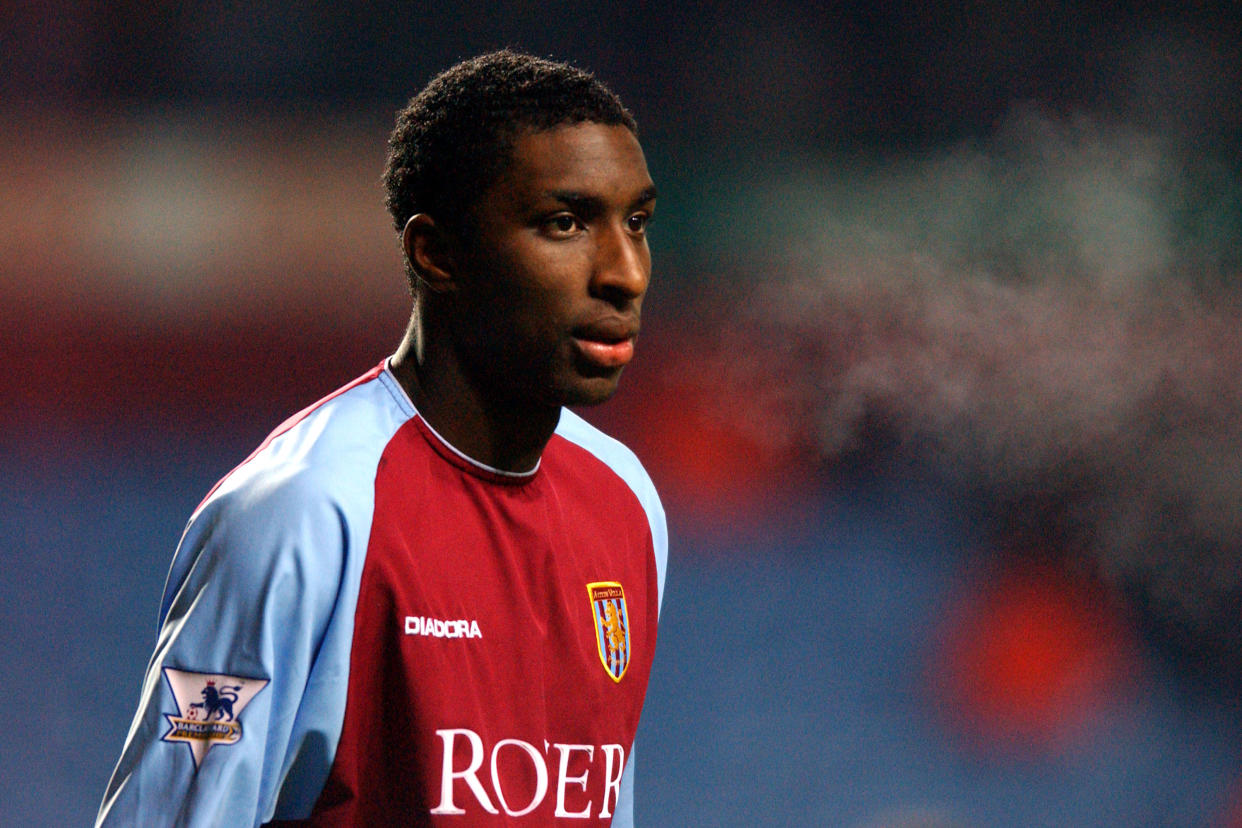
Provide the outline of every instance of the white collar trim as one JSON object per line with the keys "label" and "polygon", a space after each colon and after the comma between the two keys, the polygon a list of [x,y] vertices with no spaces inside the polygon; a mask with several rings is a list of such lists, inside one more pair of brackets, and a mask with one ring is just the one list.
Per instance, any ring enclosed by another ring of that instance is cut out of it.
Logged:
{"label": "white collar trim", "polygon": [[532,469],[522,472],[517,472],[496,468],[476,460],[455,447],[447,440],[433,427],[428,420],[419,413],[411,398],[392,372],[391,357],[384,362],[384,371],[388,376],[397,390],[402,396],[416,416],[420,417],[427,430],[445,447],[462,460],[475,467],[488,473],[511,479],[525,479],[534,476],[539,470],[542,458],[538,460]]}

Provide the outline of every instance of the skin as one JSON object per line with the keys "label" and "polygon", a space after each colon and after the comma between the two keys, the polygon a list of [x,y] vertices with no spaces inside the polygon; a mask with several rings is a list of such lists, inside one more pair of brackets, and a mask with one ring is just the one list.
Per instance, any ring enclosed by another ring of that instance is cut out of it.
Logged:
{"label": "skin", "polygon": [[426,421],[454,447],[480,462],[499,469],[522,473],[534,468],[559,419],[561,406],[598,404],[612,396],[638,336],[642,301],[652,274],[645,228],[655,206],[655,192],[638,139],[626,127],[584,123],[518,134],[506,170],[472,208],[473,229],[467,239],[452,235],[426,213],[413,216],[404,228],[403,248],[418,277],[412,323],[391,365]]}

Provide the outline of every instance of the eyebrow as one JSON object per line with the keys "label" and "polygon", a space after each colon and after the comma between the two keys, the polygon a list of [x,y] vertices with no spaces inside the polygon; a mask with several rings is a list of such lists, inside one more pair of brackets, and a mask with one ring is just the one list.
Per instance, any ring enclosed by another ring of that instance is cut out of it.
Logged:
{"label": "eyebrow", "polygon": [[[598,215],[604,212],[606,207],[604,200],[598,196],[588,195],[575,191],[556,191],[547,191],[546,196],[560,202],[581,215]],[[643,190],[633,201],[630,206],[636,206],[655,200],[657,195],[654,185]]]}
{"label": "eyebrow", "polygon": [[657,196],[657,192],[656,187],[653,185],[644,190],[634,201],[635,205],[644,203],[656,200]]}

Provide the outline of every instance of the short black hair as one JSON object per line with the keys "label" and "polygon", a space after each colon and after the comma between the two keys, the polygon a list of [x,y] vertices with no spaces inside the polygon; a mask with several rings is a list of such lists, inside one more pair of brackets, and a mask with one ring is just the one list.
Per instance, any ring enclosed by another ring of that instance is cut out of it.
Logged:
{"label": "short black hair", "polygon": [[386,204],[399,234],[414,214],[426,213],[455,232],[468,232],[471,208],[508,165],[514,137],[525,130],[544,131],[561,125],[589,122],[626,127],[637,135],[636,121],[612,91],[590,73],[570,65],[506,49],[465,60],[439,74],[399,112],[391,139],[385,172]]}

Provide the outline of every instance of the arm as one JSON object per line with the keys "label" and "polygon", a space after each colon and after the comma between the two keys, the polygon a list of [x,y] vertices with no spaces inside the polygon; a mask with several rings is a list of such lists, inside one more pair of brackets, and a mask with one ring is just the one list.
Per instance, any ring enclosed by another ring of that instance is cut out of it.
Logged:
{"label": "arm", "polygon": [[285,772],[296,756],[291,741],[297,712],[338,594],[349,531],[340,512],[324,498],[293,484],[266,488],[242,477],[238,485],[224,485],[191,519],[178,550],[168,582],[157,646],[145,675],[138,709],[100,810],[97,825],[258,825],[272,816]]}
{"label": "arm", "polygon": [[[653,539],[653,562],[656,568],[657,594],[657,620],[661,612],[667,562],[667,548],[668,538],[665,514],[652,486],[645,507],[651,527]],[[615,828],[634,828],[634,814],[635,742],[632,746],[620,784],[617,803],[611,825]]]}
{"label": "arm", "polygon": [[620,784],[618,798],[611,824],[615,828],[634,828],[634,753],[632,748]]}

